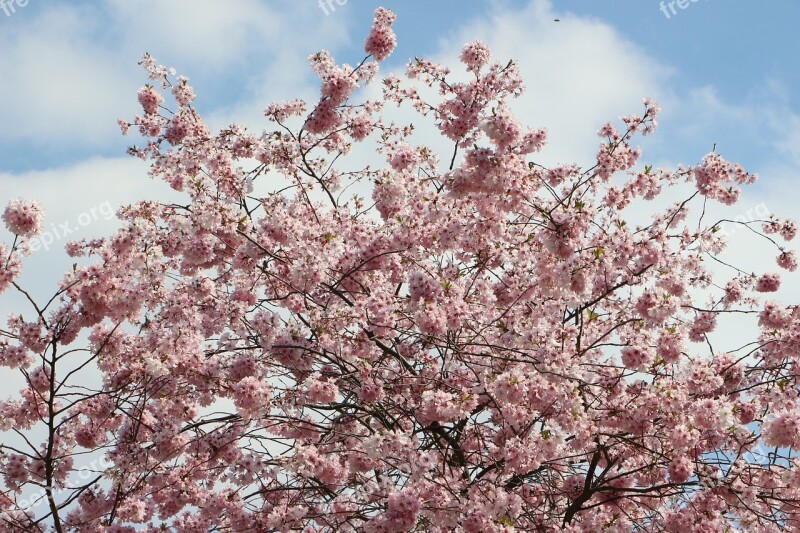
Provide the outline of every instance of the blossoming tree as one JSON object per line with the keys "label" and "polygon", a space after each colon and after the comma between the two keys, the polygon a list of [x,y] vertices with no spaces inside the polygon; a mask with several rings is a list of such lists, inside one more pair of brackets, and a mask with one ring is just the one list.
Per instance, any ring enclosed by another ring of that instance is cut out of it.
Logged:
{"label": "blossoming tree", "polygon": [[[192,86],[147,55],[142,63],[153,82],[138,93],[144,113],[121,127],[136,127],[148,143],[130,152],[152,162],[150,173],[186,196],[183,205],[145,201],[119,209],[122,228],[109,238],[69,243],[68,253],[89,259],[64,277],[54,298],[10,318],[0,335],[0,364],[24,376],[25,387],[1,403],[0,516],[3,531],[466,531],[775,531],[800,528],[800,465],[791,450],[800,443],[798,360],[800,353],[800,309],[761,296],[779,289],[779,274],[708,268],[725,246],[719,224],[694,217],[707,201],[733,204],[755,176],[711,152],[698,165],[663,171],[641,165],[634,137],[655,130],[658,105],[646,99],[643,113],[601,127],[595,166],[541,166],[534,155],[546,144],[546,131],[523,128],[507,105],[524,90],[515,62],[492,63],[488,48],[480,42],[465,45],[461,57],[469,80],[454,82],[447,67],[419,59],[408,65],[406,81],[392,75],[382,80],[382,98],[356,102],[355,90],[377,77],[378,64],[395,48],[392,12],[379,8],[365,46],[367,57],[356,66],[338,65],[324,50],[310,58],[322,84],[319,102],[289,101],[265,109],[274,131],[257,135],[236,124],[213,134],[196,113]],[[0,245],[0,290],[25,290],[15,281],[43,213],[34,201],[14,200],[2,216],[15,241]],[[440,158],[430,147],[415,145],[412,125],[389,122],[382,110],[386,104],[405,104],[434,121],[450,149]],[[761,334],[744,348],[721,353],[707,340],[730,312],[757,319]],[[796,270],[796,255],[781,245],[796,236],[796,223],[774,217],[747,224],[773,245],[779,267]],[[666,187],[693,183],[695,193],[637,226],[629,222],[625,206],[657,198]],[[336,164],[357,143],[374,143],[386,166],[345,171]],[[371,203],[347,191],[354,182],[371,186]],[[288,184],[258,197],[252,186],[264,182]],[[75,478],[89,459],[101,457],[89,477]],[[439,91],[433,101],[417,91],[413,83]]]}

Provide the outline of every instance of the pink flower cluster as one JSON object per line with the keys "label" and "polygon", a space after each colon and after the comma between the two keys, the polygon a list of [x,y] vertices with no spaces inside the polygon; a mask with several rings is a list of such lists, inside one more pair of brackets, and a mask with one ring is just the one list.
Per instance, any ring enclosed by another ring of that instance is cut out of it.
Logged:
{"label": "pink flower cluster", "polygon": [[491,57],[491,53],[487,45],[481,41],[475,41],[464,46],[460,55],[461,62],[466,65],[468,71],[477,72],[488,63]]}
{"label": "pink flower cluster", "polygon": [[798,228],[796,221],[790,219],[786,219],[781,222],[780,220],[773,218],[773,219],[765,223],[763,227],[765,233],[772,234],[779,233],[784,240],[789,241],[793,240],[797,234]]}
{"label": "pink flower cluster", "polygon": [[318,375],[312,375],[305,383],[307,401],[314,403],[330,403],[335,400],[339,392],[338,388],[332,380],[326,378],[322,378]]}
{"label": "pink flower cluster", "polygon": [[417,522],[418,516],[421,506],[418,497],[410,491],[407,490],[399,492],[395,492],[388,497],[387,505],[388,507],[386,512],[374,525],[370,524],[366,531],[384,532],[389,533],[398,533],[410,530]]}
{"label": "pink flower cluster", "polygon": [[155,90],[153,86],[148,85],[140,89],[138,93],[138,99],[146,114],[151,115],[157,114],[159,106],[164,102],[163,96]]}
{"label": "pink flower cluster", "polygon": [[622,362],[627,368],[634,369],[638,369],[643,367],[653,361],[653,357],[649,349],[635,346],[627,347],[622,350],[621,355]]}
{"label": "pink flower cluster", "polygon": [[781,282],[780,275],[776,273],[765,273],[757,279],[755,289],[759,292],[776,292],[780,287]]}
{"label": "pink flower cluster", "polygon": [[692,476],[694,471],[693,464],[690,458],[684,455],[677,458],[670,462],[668,469],[670,480],[675,483],[682,483],[687,481]]}
{"label": "pink flower cluster", "polygon": [[777,264],[782,268],[791,272],[797,271],[798,264],[798,260],[796,254],[792,249],[787,251],[782,251],[777,258]]}
{"label": "pink flower cluster", "polygon": [[495,145],[498,151],[502,151],[513,145],[517,144],[522,134],[522,128],[518,121],[514,118],[510,111],[507,107],[501,107],[498,111],[494,112],[491,117],[486,119],[482,129],[487,136]]}
{"label": "pink flower cluster", "polygon": [[789,412],[778,415],[770,421],[766,423],[763,429],[763,435],[766,443],[771,446],[784,447],[797,447],[800,443],[800,415],[796,412]]}
{"label": "pink flower cluster", "polygon": [[[379,8],[365,46],[369,56],[354,66],[336,63],[326,50],[310,57],[321,91],[315,102],[294,99],[265,107],[271,130],[261,133],[233,124],[214,132],[201,120],[189,80],[146,55],[141,62],[151,83],[137,93],[144,113],[120,124],[145,138],[131,154],[150,162],[150,177],[163,180],[183,199],[166,203],[146,199],[118,210],[120,228],[108,237],[69,243],[67,252],[77,259],[50,300],[40,302],[17,281],[27,240],[0,245],[0,290],[20,290],[26,307],[0,326],[0,367],[19,376],[20,391],[0,397],[0,432],[16,431],[13,448],[0,449],[0,516],[8,530],[33,531],[58,525],[64,531],[463,531],[468,533],[526,531],[653,531],[800,530],[800,469],[793,450],[800,445],[800,306],[780,300],[778,274],[708,267],[725,247],[716,223],[706,227],[705,198],[731,203],[755,177],[713,153],[695,168],[652,169],[634,141],[655,129],[658,105],[645,99],[643,112],[600,127],[601,142],[590,165],[543,165],[547,131],[526,126],[510,104],[524,89],[514,60],[494,61],[487,45],[475,41],[461,50],[461,74],[421,57],[408,65],[405,77],[391,75],[365,100],[358,90],[377,76],[378,64],[394,49],[393,12]],[[17,236],[32,236],[42,223],[37,205],[16,200],[6,210],[4,221]],[[758,327],[758,334],[741,348],[725,336],[731,316]],[[449,148],[440,153],[415,136],[420,116],[429,119]],[[661,202],[664,192],[682,178],[695,182],[700,192],[683,201]],[[792,239],[797,224],[772,216],[763,222],[764,233]],[[19,496],[43,489],[57,499],[26,512]],[[796,254],[767,236],[782,269],[796,270]],[[99,456],[104,460],[87,480],[78,470],[79,458]],[[377,154],[378,165],[356,165],[349,155],[355,148]],[[399,121],[383,112],[387,104],[404,106]],[[651,200],[651,208],[632,217],[627,208]]]}
{"label": "pink flower cluster", "polygon": [[8,230],[14,234],[23,237],[32,237],[38,235],[41,230],[42,225],[43,211],[40,205],[35,201],[26,201],[20,198],[10,200],[3,213],[2,218]]}
{"label": "pink flower cluster", "polygon": [[691,169],[691,173],[694,177],[697,189],[702,195],[718,200],[727,205],[732,205],[738,201],[742,189],[733,184],[751,184],[756,181],[757,175],[748,174],[741,165],[725,161],[719,154],[713,152],[706,155],[701,163]]}
{"label": "pink flower cluster", "polygon": [[381,7],[376,10],[373,25],[365,43],[365,49],[366,53],[373,56],[376,61],[382,61],[390,55],[396,46],[396,37],[391,27],[396,17],[394,13],[387,9]]}
{"label": "pink flower cluster", "polygon": [[268,412],[272,395],[270,386],[264,381],[253,376],[248,376],[241,379],[233,388],[233,396],[234,402],[242,415],[248,417],[255,417],[266,412]]}

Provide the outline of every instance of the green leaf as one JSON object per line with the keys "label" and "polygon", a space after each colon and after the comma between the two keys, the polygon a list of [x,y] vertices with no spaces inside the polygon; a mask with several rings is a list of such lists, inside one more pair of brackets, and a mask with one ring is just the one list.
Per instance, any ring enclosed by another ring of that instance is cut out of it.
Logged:
{"label": "green leaf", "polygon": [[514,520],[508,516],[507,515],[502,517],[497,521],[502,525],[509,526],[513,526],[514,524]]}

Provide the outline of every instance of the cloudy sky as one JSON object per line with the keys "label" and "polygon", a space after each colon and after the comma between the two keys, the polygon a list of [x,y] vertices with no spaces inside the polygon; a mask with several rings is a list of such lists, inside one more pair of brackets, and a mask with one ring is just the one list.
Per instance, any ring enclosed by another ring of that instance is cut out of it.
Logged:
{"label": "cloudy sky", "polygon": [[[381,4],[397,12],[398,49],[383,65],[382,74],[400,70],[415,55],[454,64],[462,43],[480,38],[490,44],[497,60],[516,59],[526,80],[527,92],[513,107],[529,126],[549,128],[551,143],[542,155],[545,163],[590,161],[599,143],[595,133],[603,122],[640,111],[643,96],[654,97],[663,108],[658,132],[646,140],[643,162],[660,166],[696,163],[716,145],[716,150],[762,177],[727,215],[751,218],[766,211],[800,219],[800,69],[796,69],[799,46],[795,34],[800,8],[797,0],[743,1],[569,0],[442,1],[398,0],[227,0],[0,0],[0,208],[12,197],[37,198],[46,210],[45,229],[55,236],[53,244],[27,258],[22,282],[41,298],[51,294],[60,275],[72,265],[62,250],[67,239],[108,234],[115,227],[108,210],[141,198],[166,198],[167,186],[147,179],[145,163],[127,156],[124,149],[136,139],[121,136],[115,120],[139,113],[136,92],[147,80],[137,63],[145,51],[189,77],[198,95],[197,107],[213,128],[239,122],[258,132],[268,126],[262,112],[268,103],[298,97],[316,99],[319,90],[306,58],[324,47],[340,62],[356,63],[363,58],[363,43],[375,8]],[[752,247],[743,230],[730,237],[741,241],[736,256],[775,271],[773,250]],[[16,307],[14,295],[0,296],[2,314]],[[786,285],[800,301],[798,276],[790,276]],[[0,240],[11,243],[11,235],[0,227]]]}

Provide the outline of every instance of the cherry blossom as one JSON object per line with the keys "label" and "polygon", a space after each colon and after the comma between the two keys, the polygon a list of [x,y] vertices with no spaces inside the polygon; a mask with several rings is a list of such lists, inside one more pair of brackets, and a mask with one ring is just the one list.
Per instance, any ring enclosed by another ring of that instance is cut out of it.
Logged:
{"label": "cherry blossom", "polygon": [[[294,99],[265,106],[267,126],[232,124],[214,132],[195,108],[204,96],[187,79],[146,54],[141,61],[148,84],[137,93],[143,114],[119,122],[123,132],[144,137],[129,153],[149,163],[148,177],[163,181],[184,199],[170,204],[146,199],[118,209],[119,229],[106,237],[65,244],[75,262],[43,303],[19,283],[30,237],[40,230],[42,211],[34,201],[13,200],[2,216],[12,236],[0,245],[0,290],[20,294],[26,307],[6,318],[0,332],[0,366],[23,386],[0,400],[0,521],[3,531],[399,531],[468,532],[555,531],[775,531],[800,529],[800,462],[794,450],[800,443],[800,307],[781,292],[780,275],[718,259],[728,246],[708,206],[736,204],[757,177],[715,152],[678,169],[654,169],[637,139],[655,132],[660,107],[648,98],[637,112],[603,124],[589,164],[543,165],[549,132],[512,112],[525,87],[514,58],[497,58],[480,40],[466,45],[452,68],[421,57],[377,82],[382,63],[396,47],[393,12],[379,8],[365,43],[365,56],[340,64],[324,49],[308,58],[320,90],[312,101]],[[796,271],[796,253],[785,246],[798,232],[794,221],[772,216],[756,222],[780,269]],[[745,346],[731,346],[724,334],[733,319],[747,321],[757,332]],[[440,138],[428,146],[413,126],[424,119],[434,124]],[[366,167],[349,158],[355,146],[376,153],[378,163]],[[635,221],[627,207],[647,204],[647,219]],[[36,490],[42,501],[30,507],[23,498]],[[385,105],[401,106],[400,118],[390,119]]]}
{"label": "cherry blossom", "polygon": [[24,237],[33,237],[41,232],[43,213],[41,206],[35,201],[26,201],[20,198],[16,198],[8,203],[3,213],[2,217],[7,229],[12,233]]}

